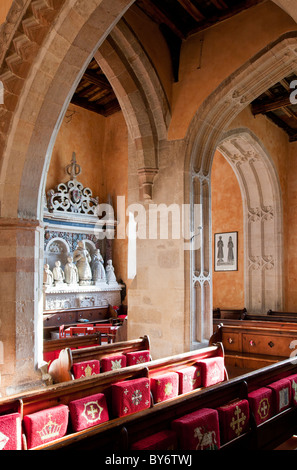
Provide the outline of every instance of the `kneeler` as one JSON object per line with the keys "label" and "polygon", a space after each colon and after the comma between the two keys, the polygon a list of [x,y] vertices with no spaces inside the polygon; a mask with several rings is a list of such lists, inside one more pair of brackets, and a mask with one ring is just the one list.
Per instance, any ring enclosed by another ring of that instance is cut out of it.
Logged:
{"label": "kneeler", "polygon": [[140,440],[131,445],[131,450],[178,450],[177,443],[177,436],[175,431],[168,429],[170,430],[165,430],[149,436]]}
{"label": "kneeler", "polygon": [[150,380],[150,385],[155,404],[178,396],[179,392],[179,377],[177,373],[172,371],[165,373],[156,373],[151,375]]}
{"label": "kneeler", "polygon": [[106,402],[105,395],[101,393],[86,397],[69,402],[69,407],[72,426],[75,432],[100,424],[109,420],[109,416]]}
{"label": "kneeler", "polygon": [[97,360],[89,360],[91,361],[87,361],[76,363],[74,363],[72,367],[73,371],[74,378],[77,379],[84,377],[89,377],[100,373],[100,362]]}
{"label": "kneeler", "polygon": [[248,400],[245,399],[241,400],[235,401],[225,405],[218,408],[220,426],[221,438],[222,443],[225,443],[240,436],[249,430],[249,404]]}
{"label": "kneeler", "polygon": [[11,450],[9,451],[18,450],[22,450],[22,440],[21,413],[10,413],[12,414],[0,415],[0,450]]}
{"label": "kneeler", "polygon": [[189,392],[201,386],[201,371],[200,367],[196,366],[187,366],[189,367],[185,367],[178,369],[174,371],[177,372],[179,376],[179,394],[181,394]]}
{"label": "kneeler", "polygon": [[291,403],[291,381],[287,378],[283,378],[266,386],[272,390],[272,394],[274,405],[274,413],[278,413],[290,407]]}
{"label": "kneeler", "polygon": [[223,381],[225,380],[225,371],[224,358],[219,356],[217,357],[213,357],[200,360],[196,363],[201,369],[201,382],[203,387],[207,387]]}
{"label": "kneeler", "polygon": [[101,371],[104,372],[120,369],[126,367],[126,357],[125,355],[120,353],[120,354],[111,355],[103,357],[102,357],[100,361],[101,365]]}
{"label": "kneeler", "polygon": [[295,406],[297,406],[297,374],[292,375],[285,378],[289,380],[290,380],[291,384],[291,391],[292,397],[291,395],[292,400],[292,404]]}
{"label": "kneeler", "polygon": [[148,350],[144,350],[142,351],[138,351],[130,352],[126,353],[127,362],[127,366],[128,366],[145,363],[150,361],[150,351]]}
{"label": "kneeler", "polygon": [[173,421],[172,422],[172,429],[177,432],[180,450],[215,450],[220,448],[220,438],[218,414],[217,410],[207,408],[203,408],[199,410],[186,415]]}
{"label": "kneeler", "polygon": [[30,449],[47,443],[62,437],[66,434],[67,431],[69,412],[68,406],[64,405],[60,405],[40,411],[24,416],[23,421],[27,443],[27,448]]}
{"label": "kneeler", "polygon": [[132,379],[123,381],[111,384],[112,394],[112,407],[114,415],[117,417],[127,416],[127,415],[141,411],[150,407],[150,385],[149,378],[143,377],[144,378]]}
{"label": "kneeler", "polygon": [[256,424],[258,425],[264,422],[270,418],[273,414],[272,390],[266,387],[262,387],[248,394],[248,399],[250,406],[250,408],[254,416]]}

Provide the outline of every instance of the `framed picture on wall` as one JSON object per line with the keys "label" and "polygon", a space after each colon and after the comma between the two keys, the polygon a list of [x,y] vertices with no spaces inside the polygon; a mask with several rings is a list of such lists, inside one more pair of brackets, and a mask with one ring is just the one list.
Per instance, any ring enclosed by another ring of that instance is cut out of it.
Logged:
{"label": "framed picture on wall", "polygon": [[227,232],[223,233],[214,233],[214,271],[238,271],[238,232]]}

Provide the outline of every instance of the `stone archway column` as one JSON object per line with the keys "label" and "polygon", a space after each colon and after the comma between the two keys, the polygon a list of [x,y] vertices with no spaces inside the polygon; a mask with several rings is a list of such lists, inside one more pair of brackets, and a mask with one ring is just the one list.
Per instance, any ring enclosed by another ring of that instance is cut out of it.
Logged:
{"label": "stone archway column", "polygon": [[[0,369],[0,396],[11,395],[27,387],[35,387],[42,384],[41,377],[38,367],[42,365],[42,357],[38,357],[39,348],[35,341],[43,341],[42,328],[40,334],[36,334],[42,327],[42,293],[39,286],[43,285],[38,278],[43,271],[36,265],[43,261],[40,253],[43,230],[37,221],[0,218],[0,340],[1,344]],[[41,300],[37,303],[33,301],[36,297]]]}

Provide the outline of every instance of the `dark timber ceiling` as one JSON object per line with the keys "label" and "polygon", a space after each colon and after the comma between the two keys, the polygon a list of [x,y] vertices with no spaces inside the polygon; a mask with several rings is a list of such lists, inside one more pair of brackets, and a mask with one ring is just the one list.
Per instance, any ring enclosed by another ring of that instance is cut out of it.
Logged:
{"label": "dark timber ceiling", "polygon": [[[172,67],[174,80],[178,82],[178,76],[180,49],[182,42],[195,33],[200,32],[220,22],[224,21],[241,12],[266,1],[267,0],[136,0],[133,8],[138,8],[154,22],[158,25],[166,41],[170,51],[172,60]],[[97,113],[106,117],[120,110],[116,97],[106,78],[94,58],[89,65],[73,97],[72,103]]]}
{"label": "dark timber ceiling", "polygon": [[290,142],[297,141],[297,104],[292,104],[293,99],[297,97],[294,91],[297,87],[297,81],[295,87],[293,81],[297,80],[297,75],[292,74],[279,82],[269,89],[255,100],[252,102],[251,107],[252,112],[255,116],[261,114],[267,117],[287,133]]}

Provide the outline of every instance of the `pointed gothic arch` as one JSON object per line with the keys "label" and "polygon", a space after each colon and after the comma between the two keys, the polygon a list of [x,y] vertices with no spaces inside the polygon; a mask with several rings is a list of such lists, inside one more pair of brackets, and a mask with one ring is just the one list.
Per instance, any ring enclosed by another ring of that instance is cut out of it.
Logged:
{"label": "pointed gothic arch", "polygon": [[[0,112],[0,147],[3,151],[0,170],[1,236],[13,240],[15,253],[8,272],[2,273],[2,285],[6,288],[5,310],[12,320],[3,342],[6,356],[9,360],[4,371],[5,379],[1,384],[0,393],[6,394],[8,383],[12,394],[18,387],[33,386],[41,379],[37,367],[42,361],[43,338],[42,331],[42,298],[43,230],[42,226],[43,196],[52,149],[69,102],[85,70],[91,59],[134,0],[113,0],[112,7],[109,0],[71,0],[60,2],[57,11],[51,11],[51,16],[47,17],[46,28],[43,23],[43,16],[46,12],[33,10],[32,19],[28,14],[29,0],[17,18],[17,23],[3,51],[0,74],[5,90],[5,103]],[[168,111],[160,84],[152,87],[147,80],[147,87],[155,90],[153,96],[146,97],[147,89],[141,87],[141,100],[155,102],[150,108],[150,115],[145,126],[141,126],[135,118],[142,138],[136,143],[141,159],[136,164],[140,172],[139,177],[146,194],[150,194],[156,170],[157,154],[155,150],[162,129],[163,137],[167,125]],[[26,32],[26,38],[14,41],[15,52],[9,47],[21,22]],[[148,158],[153,144],[155,161]],[[130,71],[136,78],[138,73],[130,63]],[[145,59],[143,54],[139,54],[138,67]],[[22,45],[25,45],[28,55],[23,54]],[[157,83],[157,75],[149,74],[153,79]],[[36,25],[39,19],[42,35]],[[153,139],[147,145],[147,135]],[[41,37],[33,36],[39,32]]]}
{"label": "pointed gothic arch", "polygon": [[266,314],[269,309],[279,311],[283,308],[283,207],[280,186],[278,176],[271,158],[266,150],[254,134],[249,129],[235,129],[226,133],[217,148],[230,164],[237,178],[241,192],[243,202],[244,220],[244,278],[245,306],[249,313],[260,314]]}
{"label": "pointed gothic arch", "polygon": [[[185,162],[185,202],[192,206],[192,213],[191,228],[194,235],[201,226],[201,241],[199,250],[190,250],[185,253],[185,269],[189,274],[186,280],[186,291],[189,297],[185,301],[185,312],[188,329],[189,347],[193,348],[206,344],[212,333],[212,276],[211,269],[212,265],[211,240],[211,206],[210,201],[211,167],[214,154],[231,122],[254,99],[275,83],[290,73],[296,72],[297,42],[297,36],[296,32],[285,34],[257,54],[221,84],[204,102],[194,116],[187,135],[187,148]],[[201,215],[195,220],[194,204],[201,204]]]}

